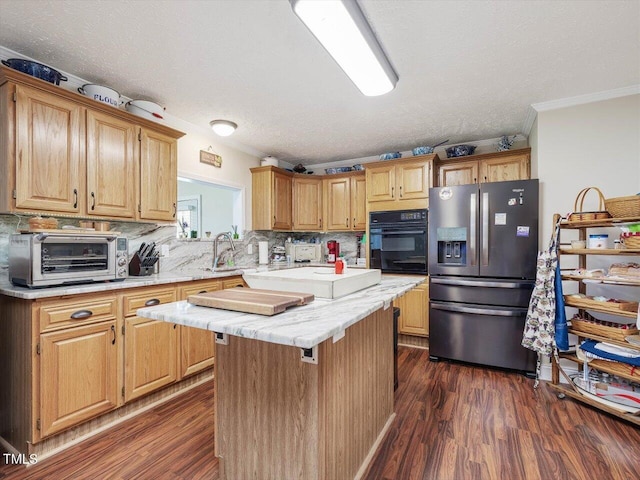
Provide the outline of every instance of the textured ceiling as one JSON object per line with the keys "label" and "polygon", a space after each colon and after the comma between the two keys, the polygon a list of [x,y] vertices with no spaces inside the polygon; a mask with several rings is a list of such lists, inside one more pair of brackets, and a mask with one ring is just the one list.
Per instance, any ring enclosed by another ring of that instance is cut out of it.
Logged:
{"label": "textured ceiling", "polygon": [[148,98],[164,105],[172,115],[204,128],[215,117],[239,123],[233,141],[294,164],[299,162],[308,165],[362,157],[436,143],[446,139],[455,144],[521,132],[531,104],[640,84],[640,1],[472,1],[360,0],[364,11],[400,78],[395,91],[380,97],[364,97],[294,15],[287,0],[140,0],[134,1],[0,0],[0,45],[94,83],[106,84],[130,98]]}

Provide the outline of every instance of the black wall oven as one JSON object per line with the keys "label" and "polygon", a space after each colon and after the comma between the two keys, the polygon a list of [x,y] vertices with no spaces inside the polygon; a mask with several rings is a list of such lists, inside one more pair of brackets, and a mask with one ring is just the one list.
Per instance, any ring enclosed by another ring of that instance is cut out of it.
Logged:
{"label": "black wall oven", "polygon": [[418,209],[416,210],[407,210],[370,212],[369,225],[370,268],[380,269],[386,273],[406,273],[426,275],[428,271],[427,258],[427,209]]}

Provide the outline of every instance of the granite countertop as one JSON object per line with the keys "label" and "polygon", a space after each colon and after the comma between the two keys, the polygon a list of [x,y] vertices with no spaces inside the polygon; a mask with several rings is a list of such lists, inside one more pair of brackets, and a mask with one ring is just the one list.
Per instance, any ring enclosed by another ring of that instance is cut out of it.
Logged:
{"label": "granite countertop", "polygon": [[[227,267],[214,272],[207,269],[197,269],[181,272],[167,272],[139,277],[131,276],[122,281],[101,282],[30,289],[26,287],[15,286],[10,283],[7,273],[0,275],[0,294],[28,300],[89,293],[94,293],[166,284],[208,279],[215,279],[241,275],[245,272],[266,271],[309,266],[332,266],[332,264],[311,263],[290,264],[278,263],[275,264],[245,267],[239,267],[231,269]],[[358,268],[353,265],[348,268]]]}
{"label": "granite countertop", "polygon": [[182,301],[139,309],[137,316],[205,329],[226,334],[304,348],[310,348],[343,331],[350,326],[381,308],[388,308],[393,300],[402,295],[424,281],[426,276],[389,276],[383,275],[381,283],[343,297],[334,300],[318,298],[306,305],[294,307],[274,316],[266,316],[191,305],[186,301]]}
{"label": "granite countertop", "polygon": [[33,289],[12,285],[7,276],[0,279],[0,294],[23,299],[35,299],[87,293],[94,293],[117,290],[173,283],[187,282],[197,280],[222,278],[241,275],[245,271],[256,269],[240,269],[215,272],[202,271],[201,275],[196,273],[173,273],[169,272],[140,277],[129,277],[123,281],[101,282],[73,285],[39,288]]}

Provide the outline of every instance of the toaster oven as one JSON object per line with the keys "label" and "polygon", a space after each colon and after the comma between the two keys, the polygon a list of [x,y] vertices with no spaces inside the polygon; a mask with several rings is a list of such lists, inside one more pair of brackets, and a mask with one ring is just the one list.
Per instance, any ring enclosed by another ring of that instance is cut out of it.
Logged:
{"label": "toaster oven", "polygon": [[128,275],[128,250],[127,239],[107,232],[102,234],[46,233],[33,233],[11,234],[9,240],[9,279],[15,285],[30,287],[42,287],[104,281],[124,280]]}

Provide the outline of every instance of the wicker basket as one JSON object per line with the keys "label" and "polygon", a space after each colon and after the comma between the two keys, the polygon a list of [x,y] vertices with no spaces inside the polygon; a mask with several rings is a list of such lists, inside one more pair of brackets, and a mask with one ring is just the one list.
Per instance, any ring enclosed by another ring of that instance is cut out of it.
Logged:
{"label": "wicker basket", "polygon": [[640,217],[640,195],[632,195],[634,196],[618,197],[609,199],[605,199],[605,208],[613,217],[617,218]]}
{"label": "wicker basket", "polygon": [[640,249],[640,232],[629,233],[623,232],[620,237],[624,244],[625,248],[630,249]]}
{"label": "wicker basket", "polygon": [[[601,191],[596,187],[587,187],[579,192],[574,203],[574,212],[569,215],[568,220],[569,223],[576,222],[602,220],[611,218],[611,214],[605,209],[605,198]],[[583,211],[583,205],[586,195],[590,190],[594,190],[599,195],[599,210],[587,212]]]}
{"label": "wicker basket", "polygon": [[602,325],[583,319],[575,317],[571,319],[571,329],[576,332],[595,335],[620,341],[625,342],[625,337],[631,335],[635,335],[639,333],[639,331],[635,326],[631,326],[628,328],[621,328]]}

